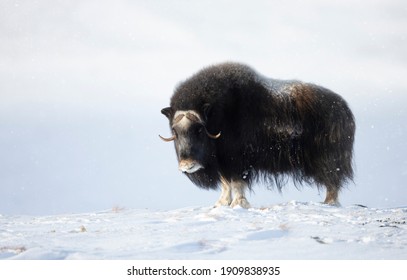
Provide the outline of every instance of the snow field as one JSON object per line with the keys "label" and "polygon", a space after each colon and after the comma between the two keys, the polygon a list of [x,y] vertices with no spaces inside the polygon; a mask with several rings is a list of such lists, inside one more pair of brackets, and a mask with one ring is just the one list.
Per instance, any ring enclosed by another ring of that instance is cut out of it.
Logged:
{"label": "snow field", "polygon": [[199,207],[190,207],[168,211],[154,211],[146,209],[114,209],[102,212],[82,214],[34,217],[30,216],[0,216],[0,259],[229,259],[233,260],[242,259],[407,259],[407,208],[373,209],[357,206],[338,208],[316,203],[305,203],[293,201],[268,207],[248,209],[223,207],[219,208]]}

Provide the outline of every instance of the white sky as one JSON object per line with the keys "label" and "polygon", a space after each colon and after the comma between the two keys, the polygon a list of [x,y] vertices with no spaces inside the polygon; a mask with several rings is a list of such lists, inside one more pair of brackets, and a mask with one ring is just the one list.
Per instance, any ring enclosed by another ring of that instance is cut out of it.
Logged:
{"label": "white sky", "polygon": [[[45,214],[90,211],[117,206],[136,208],[166,209],[192,205],[211,205],[219,193],[199,190],[178,172],[173,147],[160,141],[156,135],[168,133],[167,121],[160,113],[161,108],[167,106],[175,85],[208,64],[230,60],[247,63],[266,76],[287,79],[294,78],[323,85],[339,93],[347,99],[357,118],[356,161],[356,181],[342,193],[342,204],[360,203],[375,207],[406,206],[407,149],[404,145],[407,125],[406,99],[407,83],[407,6],[404,1],[275,1],[131,1],[1,1],[0,6],[0,198],[0,214]],[[316,189],[305,189],[300,193],[291,186],[281,195],[258,186],[249,198],[253,205],[259,206],[293,199],[320,201],[324,198]]]}

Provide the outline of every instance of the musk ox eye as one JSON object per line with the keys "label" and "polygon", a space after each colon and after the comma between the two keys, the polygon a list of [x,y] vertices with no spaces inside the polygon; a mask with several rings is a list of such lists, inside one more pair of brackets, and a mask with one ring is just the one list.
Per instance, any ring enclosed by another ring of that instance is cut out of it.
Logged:
{"label": "musk ox eye", "polygon": [[195,135],[200,138],[204,138],[202,137],[206,136],[206,130],[204,126],[202,125],[198,126],[197,126],[194,131]]}

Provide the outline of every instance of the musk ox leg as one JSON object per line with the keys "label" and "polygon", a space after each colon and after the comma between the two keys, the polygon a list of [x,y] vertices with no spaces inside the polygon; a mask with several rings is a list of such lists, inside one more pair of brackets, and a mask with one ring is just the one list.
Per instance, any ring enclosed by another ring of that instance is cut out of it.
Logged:
{"label": "musk ox leg", "polygon": [[246,182],[245,182],[241,180],[233,180],[232,178],[231,185],[234,197],[233,200],[230,205],[232,208],[236,206],[240,206],[243,208],[250,208],[250,205],[245,196],[245,189],[248,187]]}
{"label": "musk ox leg", "polygon": [[232,200],[231,187],[228,181],[222,177],[221,178],[221,185],[222,189],[220,198],[219,199],[215,204],[215,207],[225,206],[229,206],[231,204]]}
{"label": "musk ox leg", "polygon": [[333,188],[327,187],[326,197],[324,203],[325,204],[337,206],[340,206],[340,204],[338,200],[338,190],[337,188]]}

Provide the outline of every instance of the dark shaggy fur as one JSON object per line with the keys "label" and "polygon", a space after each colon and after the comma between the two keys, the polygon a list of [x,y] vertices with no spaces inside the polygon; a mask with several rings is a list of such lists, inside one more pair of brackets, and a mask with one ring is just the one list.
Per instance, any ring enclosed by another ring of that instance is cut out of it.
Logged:
{"label": "dark shaggy fur", "polygon": [[274,182],[280,190],[288,174],[297,183],[314,183],[319,187],[323,185],[329,190],[338,191],[349,180],[353,179],[352,156],[355,128],[354,117],[346,102],[337,94],[320,86],[293,80],[289,81],[271,79],[264,77],[245,65],[234,63],[225,63],[205,68],[179,85],[171,99],[170,108],[163,109],[163,113],[171,120],[176,110],[194,110],[204,117],[206,129],[212,133],[222,132],[220,139],[211,139],[203,146],[205,155],[203,157],[205,168],[187,175],[198,186],[210,189],[217,188],[222,177],[229,181],[235,178],[243,179],[250,187],[253,180],[262,179],[268,182]]}

